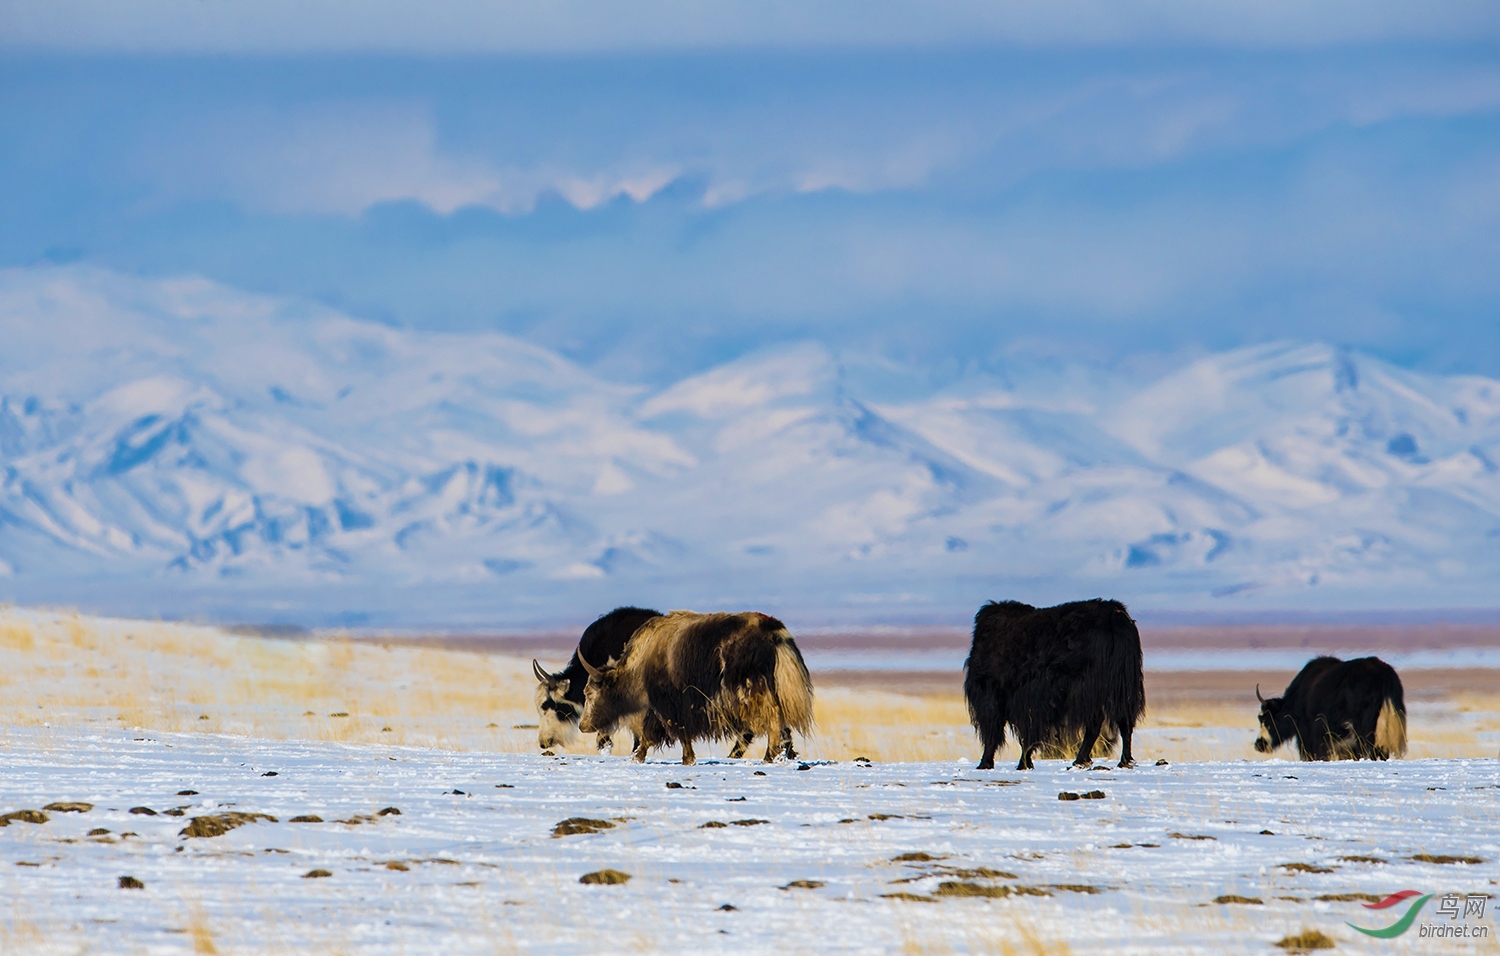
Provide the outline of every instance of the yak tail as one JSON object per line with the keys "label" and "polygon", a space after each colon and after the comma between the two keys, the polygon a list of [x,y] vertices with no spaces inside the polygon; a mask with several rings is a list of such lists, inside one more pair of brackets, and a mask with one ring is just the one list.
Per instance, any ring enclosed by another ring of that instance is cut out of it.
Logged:
{"label": "yak tail", "polygon": [[775,640],[774,690],[786,726],[797,731],[805,736],[811,732],[813,721],[813,689],[809,673],[800,652],[790,636],[782,632]]}
{"label": "yak tail", "polygon": [[1392,699],[1388,698],[1384,701],[1377,718],[1375,730],[1375,741],[1376,747],[1392,756],[1403,756],[1407,749],[1406,720],[1404,709],[1398,708]]}

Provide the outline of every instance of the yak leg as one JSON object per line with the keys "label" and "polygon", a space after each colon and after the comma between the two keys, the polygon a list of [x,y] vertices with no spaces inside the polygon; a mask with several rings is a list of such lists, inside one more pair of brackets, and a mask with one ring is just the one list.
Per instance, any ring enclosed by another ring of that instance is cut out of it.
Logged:
{"label": "yak leg", "polygon": [[612,753],[613,747],[613,741],[609,734],[600,733],[597,737],[596,744],[596,750],[601,753],[607,752]]}
{"label": "yak leg", "polygon": [[1082,741],[1073,765],[1074,767],[1084,769],[1092,766],[1092,751],[1101,732],[1104,718],[1101,714],[1097,722],[1091,723],[1085,731]]}
{"label": "yak leg", "polygon": [[648,752],[653,747],[658,746],[667,740],[668,734],[667,729],[655,713],[648,711],[642,722],[642,729],[640,735],[636,737],[636,744],[633,758],[635,762],[644,763]]}
{"label": "yak leg", "polygon": [[1005,744],[1006,712],[1007,702],[1002,699],[993,682],[976,672],[971,671],[967,674],[964,687],[965,697],[969,707],[971,722],[978,734],[982,747],[982,757],[977,769],[990,770],[994,768],[994,759],[997,749]]}
{"label": "yak leg", "polygon": [[794,748],[791,728],[783,726],[781,734],[781,745],[783,753],[788,760],[793,760],[797,759],[797,754]]}
{"label": "yak leg", "polygon": [[763,763],[775,763],[783,744],[783,740],[790,731],[778,720],[767,735],[767,748],[763,759]]}
{"label": "yak leg", "polygon": [[696,758],[691,739],[682,739],[682,764],[686,766],[696,764]]}
{"label": "yak leg", "polygon": [[981,723],[978,727],[983,747],[983,754],[977,769],[984,770],[994,770],[994,759],[997,749],[1005,743],[1005,724],[1002,719],[993,724],[987,721]]}
{"label": "yak leg", "polygon": [[992,740],[984,745],[984,749],[980,763],[976,769],[983,770],[992,770],[994,767],[994,759],[998,744]]}
{"label": "yak leg", "polygon": [[775,709],[775,718],[767,732],[767,748],[763,763],[774,763],[780,749],[790,733],[789,729],[786,725],[784,715],[778,700]]}
{"label": "yak leg", "polygon": [[1133,720],[1123,719],[1115,721],[1120,732],[1121,742],[1121,756],[1118,767],[1124,769],[1132,768],[1136,766],[1131,747],[1134,724]]}
{"label": "yak leg", "polygon": [[1019,770],[1029,770],[1034,769],[1033,756],[1033,752],[1036,748],[1037,742],[1029,740],[1023,737],[1020,741],[1021,751],[1021,756],[1016,769]]}
{"label": "yak leg", "polygon": [[755,735],[753,731],[749,730],[743,730],[728,756],[732,759],[738,759],[743,757],[749,746],[753,741]]}

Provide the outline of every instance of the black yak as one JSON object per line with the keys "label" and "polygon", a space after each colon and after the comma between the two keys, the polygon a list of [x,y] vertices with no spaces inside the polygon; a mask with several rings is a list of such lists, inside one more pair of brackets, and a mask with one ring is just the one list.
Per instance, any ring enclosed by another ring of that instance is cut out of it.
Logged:
{"label": "black yak", "polygon": [[630,716],[642,714],[643,731],[634,756],[641,762],[651,748],[676,741],[682,745],[684,765],[695,763],[694,740],[735,738],[737,757],[755,736],[767,736],[766,762],[774,761],[779,750],[794,758],[790,730],[807,735],[812,725],[812,687],[807,668],[791,635],[779,620],[757,612],[701,614],[676,610],[665,617],[646,621],[630,640],[618,665],[596,668],[585,662],[589,675],[580,729],[609,733]]}
{"label": "black yak", "polygon": [[1345,661],[1324,655],[1309,662],[1287,687],[1282,696],[1265,700],[1257,685],[1256,692],[1261,703],[1259,735],[1254,745],[1257,752],[1268,753],[1295,737],[1302,760],[1380,759],[1403,755],[1406,750],[1406,717],[1403,687],[1394,669],[1375,656]]}
{"label": "black yak", "polygon": [[1017,769],[1032,769],[1035,751],[1063,741],[1078,741],[1074,766],[1090,767],[1097,739],[1111,727],[1121,736],[1120,768],[1135,766],[1131,748],[1133,729],[1145,709],[1141,644],[1135,623],[1120,602],[1095,599],[1040,609],[1015,601],[988,603],[976,613],[971,652],[965,664],[965,693],[971,719],[984,749],[979,769],[993,769],[996,750],[1004,744],[1007,723],[1014,729],[1022,752]]}
{"label": "black yak", "polygon": [[[658,611],[633,607],[620,607],[600,617],[584,630],[577,648],[565,669],[555,674],[549,673],[533,660],[534,673],[539,682],[535,697],[538,713],[539,745],[542,750],[569,745],[576,735],[584,701],[584,692],[588,677],[583,661],[599,667],[622,657],[626,643],[639,627],[648,620],[663,616]],[[598,750],[612,749],[610,734],[600,734],[597,741]],[[637,746],[640,734],[639,720],[625,721],[635,733]]]}

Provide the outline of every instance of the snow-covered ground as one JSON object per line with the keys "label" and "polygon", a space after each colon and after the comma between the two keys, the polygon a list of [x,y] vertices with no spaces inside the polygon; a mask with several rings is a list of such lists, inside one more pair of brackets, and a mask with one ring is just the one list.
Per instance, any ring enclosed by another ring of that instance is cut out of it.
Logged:
{"label": "snow-covered ground", "polygon": [[[0,808],[9,812],[66,800],[94,805],[85,812],[48,811],[46,823],[15,821],[0,831],[0,949],[8,953],[343,952],[418,954],[518,952],[1056,952],[1261,952],[1286,935],[1316,927],[1349,952],[1430,952],[1414,931],[1396,941],[1366,940],[1345,925],[1384,926],[1393,919],[1338,894],[1386,895],[1398,890],[1500,894],[1500,760],[1462,759],[1311,765],[1287,761],[1205,762],[1077,772],[1043,761],[1035,772],[975,771],[971,761],[885,764],[705,761],[694,767],[572,755],[554,757],[87,728],[11,728],[0,737]],[[227,812],[271,815],[210,838],[181,835],[192,819]],[[605,822],[597,833],[556,836],[555,825],[573,817]],[[608,868],[630,875],[622,885],[586,885],[579,878]],[[1411,860],[1418,854],[1478,857],[1481,864],[1438,864]],[[1059,800],[1059,792],[1103,791],[1100,799]],[[1263,903],[1214,903],[1228,894]],[[145,886],[120,888],[126,875]]]}

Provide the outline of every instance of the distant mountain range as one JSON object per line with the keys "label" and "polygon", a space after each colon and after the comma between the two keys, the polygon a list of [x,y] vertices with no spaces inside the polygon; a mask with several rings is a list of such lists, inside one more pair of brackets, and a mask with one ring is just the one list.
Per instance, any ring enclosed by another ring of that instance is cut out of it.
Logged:
{"label": "distant mountain range", "polygon": [[1007,376],[977,375],[916,399],[860,390],[835,354],[811,342],[753,354],[658,390],[607,382],[556,354],[506,335],[414,333],[356,320],[321,307],[260,297],[199,280],[154,281],[79,267],[0,272],[0,599],[122,613],[324,625],[473,628],[574,624],[618,603],[772,609],[807,622],[960,622],[991,596],[1043,601],[1109,594],[1141,607],[1213,610],[1495,607],[1500,570],[1500,380],[1422,375],[1324,344],[1273,343],[1210,356],[1149,382],[1080,365],[1017,366]]}

